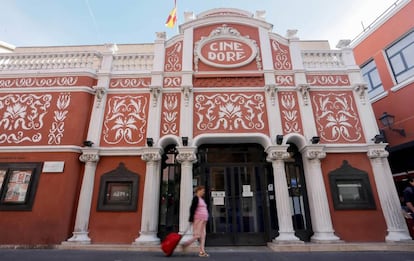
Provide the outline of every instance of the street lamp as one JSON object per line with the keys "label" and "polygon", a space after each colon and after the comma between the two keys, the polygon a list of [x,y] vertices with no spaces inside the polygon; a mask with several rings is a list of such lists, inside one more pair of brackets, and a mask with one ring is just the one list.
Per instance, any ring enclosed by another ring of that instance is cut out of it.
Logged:
{"label": "street lamp", "polygon": [[405,130],[401,128],[401,129],[392,128],[392,127],[394,124],[394,120],[395,116],[393,115],[388,114],[387,112],[383,112],[383,113],[379,118],[378,120],[380,120],[384,127],[388,127],[389,129],[398,133],[402,136],[406,136]]}

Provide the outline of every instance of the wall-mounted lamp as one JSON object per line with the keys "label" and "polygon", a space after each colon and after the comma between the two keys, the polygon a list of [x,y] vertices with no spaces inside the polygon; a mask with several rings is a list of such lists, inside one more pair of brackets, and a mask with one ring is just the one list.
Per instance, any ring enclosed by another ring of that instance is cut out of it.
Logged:
{"label": "wall-mounted lamp", "polygon": [[83,143],[84,146],[88,147],[92,147],[93,144],[95,144],[91,141],[87,140],[86,139]]}
{"label": "wall-mounted lamp", "polygon": [[153,143],[153,138],[148,138],[146,139],[147,145],[148,147],[152,147],[154,142]]}
{"label": "wall-mounted lamp", "polygon": [[377,134],[377,136],[376,134],[372,140],[375,142],[373,143],[377,144],[383,142],[385,142],[385,138],[383,134]]}
{"label": "wall-mounted lamp", "polygon": [[280,145],[283,143],[283,135],[276,135],[276,142],[279,146]]}
{"label": "wall-mounted lamp", "polygon": [[184,146],[188,146],[188,137],[182,137],[182,145]]}
{"label": "wall-mounted lamp", "polygon": [[320,137],[318,136],[313,136],[311,139],[311,143],[314,144],[318,144],[320,141]]}
{"label": "wall-mounted lamp", "polygon": [[393,124],[394,124],[394,120],[395,116],[393,115],[391,115],[386,112],[384,112],[379,118],[378,120],[380,120],[384,127],[388,127],[391,130],[399,133],[400,135],[405,137],[406,135],[405,130],[403,129],[398,129],[392,128]]}

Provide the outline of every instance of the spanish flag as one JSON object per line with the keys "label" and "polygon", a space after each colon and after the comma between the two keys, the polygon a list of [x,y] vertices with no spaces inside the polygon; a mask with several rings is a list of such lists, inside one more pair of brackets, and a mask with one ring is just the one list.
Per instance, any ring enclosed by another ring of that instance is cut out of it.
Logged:
{"label": "spanish flag", "polygon": [[177,10],[176,4],[176,0],[174,2],[174,7],[169,14],[169,15],[165,24],[167,27],[172,28],[174,27],[177,20],[176,12]]}

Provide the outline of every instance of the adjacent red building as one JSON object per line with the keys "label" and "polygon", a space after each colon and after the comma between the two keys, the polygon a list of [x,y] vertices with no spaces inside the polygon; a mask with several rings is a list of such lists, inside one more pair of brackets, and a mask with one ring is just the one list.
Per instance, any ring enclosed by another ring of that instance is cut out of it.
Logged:
{"label": "adjacent red building", "polygon": [[[396,1],[390,8],[353,41],[352,45],[356,61],[361,68],[364,79],[367,83],[367,89],[368,97],[372,105],[379,127],[378,142],[388,142],[387,150],[389,154],[388,158],[397,188],[400,195],[403,189],[408,185],[407,178],[414,175],[414,107],[410,105],[414,96],[414,21],[412,17],[414,12],[414,1]],[[414,236],[414,226],[411,232]]]}

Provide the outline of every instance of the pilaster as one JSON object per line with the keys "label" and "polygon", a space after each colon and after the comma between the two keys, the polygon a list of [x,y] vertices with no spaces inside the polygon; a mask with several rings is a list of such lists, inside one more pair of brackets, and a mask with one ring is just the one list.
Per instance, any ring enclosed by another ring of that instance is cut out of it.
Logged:
{"label": "pilaster", "polygon": [[272,241],[277,243],[290,242],[304,243],[295,236],[295,232],[293,228],[292,217],[292,211],[290,205],[288,188],[287,187],[286,173],[285,170],[284,161],[290,157],[289,153],[287,151],[288,145],[282,145],[278,146],[271,146],[266,149],[267,155],[267,161],[272,162],[275,186],[275,194],[277,210],[278,221],[279,227],[279,236]]}
{"label": "pilaster", "polygon": [[88,229],[90,214],[93,192],[95,175],[97,163],[99,160],[98,150],[94,149],[84,148],[82,155],[79,156],[80,161],[85,163],[85,168],[82,183],[78,204],[74,230],[73,235],[67,242],[74,243],[86,244],[90,244],[91,240],[88,235]]}
{"label": "pilaster", "polygon": [[135,239],[134,244],[145,245],[152,245],[159,244],[161,240],[157,237],[158,227],[159,208],[160,182],[160,164],[162,149],[160,148],[146,148],[142,155],[142,160],[146,161],[146,172],[144,188],[144,194],[142,203],[142,207],[141,228],[139,237]]}
{"label": "pilaster", "polygon": [[370,160],[374,175],[376,185],[381,206],[386,223],[388,233],[385,238],[385,240],[390,242],[411,240],[403,215],[401,214],[400,203],[396,189],[392,178],[392,174],[387,159],[388,153],[384,148],[384,144],[379,144],[370,146],[367,154]]}
{"label": "pilaster", "polygon": [[189,210],[193,196],[193,171],[193,165],[197,160],[196,154],[197,147],[176,147],[179,153],[177,156],[177,160],[181,165],[181,170],[180,193],[180,202],[179,225],[179,230],[181,234],[185,233],[183,240],[184,242],[191,237],[191,231],[188,229],[189,225]]}
{"label": "pilaster", "polygon": [[314,235],[312,236],[311,241],[318,242],[336,242],[340,240],[334,233],[329,207],[323,175],[321,167],[321,159],[325,158],[326,156],[323,145],[307,145],[302,151],[305,176],[307,187],[311,218]]}

